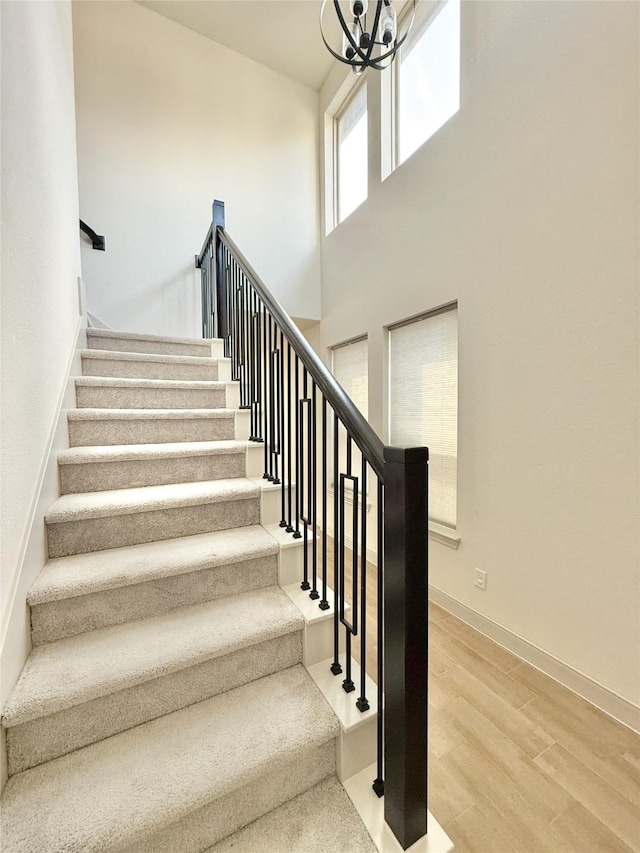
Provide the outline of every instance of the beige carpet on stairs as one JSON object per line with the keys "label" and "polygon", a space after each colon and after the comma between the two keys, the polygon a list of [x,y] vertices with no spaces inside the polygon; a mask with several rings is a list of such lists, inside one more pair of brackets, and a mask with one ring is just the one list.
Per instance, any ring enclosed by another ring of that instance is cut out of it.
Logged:
{"label": "beige carpet on stairs", "polygon": [[47,512],[49,561],[26,597],[31,610],[33,650],[3,712],[11,776],[2,795],[0,848],[3,853],[349,853],[374,853],[375,847],[336,776],[337,719],[301,663],[303,618],[277,584],[278,544],[260,524],[260,487],[246,476],[246,441],[238,439],[237,421],[211,342],[88,330],[88,350],[82,354],[83,375],[76,382],[78,408],[69,413],[70,450],[60,453],[61,496]]}

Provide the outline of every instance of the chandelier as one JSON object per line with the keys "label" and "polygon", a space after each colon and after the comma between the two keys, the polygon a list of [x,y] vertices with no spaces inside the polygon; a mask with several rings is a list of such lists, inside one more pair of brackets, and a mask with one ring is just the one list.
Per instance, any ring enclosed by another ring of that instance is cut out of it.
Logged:
{"label": "chandelier", "polygon": [[[350,65],[354,73],[361,74],[367,66],[381,71],[390,65],[398,50],[409,34],[415,13],[415,0],[413,0],[413,13],[403,36],[398,38],[397,14],[390,0],[375,0],[370,3],[366,0],[349,0],[350,17],[354,18],[350,24],[345,18],[339,0],[332,0],[343,33],[341,54],[333,49],[326,39],[323,26],[323,18],[327,0],[323,0],[320,12],[320,28],[323,41],[330,53],[341,62]],[[370,6],[376,7],[371,11]]]}

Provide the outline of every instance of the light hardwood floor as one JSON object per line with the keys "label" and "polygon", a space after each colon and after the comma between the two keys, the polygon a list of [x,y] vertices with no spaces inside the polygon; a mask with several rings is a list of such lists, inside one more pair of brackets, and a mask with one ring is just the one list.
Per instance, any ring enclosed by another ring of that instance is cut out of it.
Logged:
{"label": "light hardwood floor", "polygon": [[[455,844],[456,853],[640,853],[640,737],[450,614],[429,603],[429,808]],[[369,565],[367,589],[367,671],[375,678],[376,643],[376,568]],[[333,577],[332,560],[328,562],[328,579]],[[359,644],[355,640],[354,655],[359,659]]]}

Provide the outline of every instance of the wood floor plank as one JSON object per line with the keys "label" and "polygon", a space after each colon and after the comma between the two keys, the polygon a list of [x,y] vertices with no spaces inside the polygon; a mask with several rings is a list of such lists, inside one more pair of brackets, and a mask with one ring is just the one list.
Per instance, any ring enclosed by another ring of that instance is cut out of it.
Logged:
{"label": "wood floor plank", "polygon": [[533,722],[526,716],[507,702],[478,678],[462,666],[458,666],[442,674],[439,680],[441,685],[452,693],[456,692],[467,699],[471,705],[479,711],[532,759],[554,742],[553,737],[544,730],[544,726]]}
{"label": "wood floor plank", "polygon": [[610,748],[623,752],[627,750],[638,751],[640,742],[640,736],[616,721],[565,687],[523,661],[510,675],[538,695],[542,695],[564,713],[580,719],[580,725],[592,733],[595,742],[604,740]]}
{"label": "wood floor plank", "polygon": [[599,820],[607,825],[613,833],[633,849],[640,847],[640,804],[633,805],[561,746],[557,742],[534,760],[539,767],[559,784]]}
{"label": "wood floor plank", "polygon": [[428,700],[430,708],[441,709],[452,699],[459,695],[456,689],[452,686],[443,682],[440,677],[430,672],[428,683]]}
{"label": "wood floor plank", "polygon": [[444,761],[439,759],[429,750],[428,761],[428,806],[436,818],[443,827],[469,808],[474,805],[475,799],[472,793],[460,782],[455,773],[452,773]]}
{"label": "wood floor plank", "polygon": [[441,758],[448,753],[465,742],[464,737],[454,723],[452,716],[448,712],[446,705],[443,709],[431,711],[429,717],[429,747],[436,756],[436,757]]}
{"label": "wood floor plank", "polygon": [[450,616],[450,614],[431,601],[428,601],[428,616],[429,620],[433,622],[437,622]]}
{"label": "wood floor plank", "polygon": [[450,616],[438,623],[439,627],[453,637],[469,646],[476,653],[504,672],[508,672],[517,666],[523,661],[501,647],[490,639],[455,617]]}
{"label": "wood floor plank", "polygon": [[450,669],[456,666],[456,660],[445,651],[437,646],[431,646],[429,649],[429,659],[428,663],[429,671],[436,675],[440,675]]}
{"label": "wood floor plank", "polygon": [[553,821],[552,825],[556,830],[577,853],[637,853],[638,847],[633,850],[629,847],[589,811],[582,804],[575,802],[567,811],[559,816]]}
{"label": "wood floor plank", "polygon": [[530,689],[496,667],[459,640],[453,638],[438,651],[446,653],[449,657],[475,675],[496,693],[515,708],[519,708],[534,698],[535,694]]}
{"label": "wood floor plank", "polygon": [[521,709],[521,714],[539,726],[544,726],[549,734],[577,759],[633,804],[640,803],[640,774],[623,758],[602,747],[602,743],[594,740],[590,733],[580,723],[579,718],[569,716],[565,713],[560,713],[556,707],[543,697],[538,697]]}
{"label": "wood floor plank", "polygon": [[539,772],[540,768],[517,746],[463,697],[450,701],[447,709],[451,714],[460,733],[488,763],[504,774],[511,783],[539,813],[541,818],[549,822],[572,804],[571,795],[551,777]]}
{"label": "wood floor plank", "polygon": [[441,646],[450,640],[452,635],[441,627],[442,622],[433,622],[429,621],[429,644],[431,648],[434,645]]}
{"label": "wood floor plank", "polygon": [[466,743],[451,752],[446,759],[447,767],[455,769],[455,773],[466,782],[467,787],[473,791],[475,801],[481,810],[520,853],[530,853],[535,850],[541,853],[573,853],[573,848],[551,824],[541,819],[540,815],[517,788],[513,786],[509,779],[486,761],[471,744]]}
{"label": "wood floor plank", "polygon": [[485,853],[515,853],[515,849],[490,819],[482,811],[477,805],[474,805],[446,826],[446,832],[454,843],[456,853],[471,853],[471,851],[481,851]]}

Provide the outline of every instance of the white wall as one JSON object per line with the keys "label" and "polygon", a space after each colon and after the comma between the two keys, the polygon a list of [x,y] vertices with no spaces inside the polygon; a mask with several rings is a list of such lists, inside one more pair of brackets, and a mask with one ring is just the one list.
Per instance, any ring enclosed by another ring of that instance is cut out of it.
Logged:
{"label": "white wall", "polygon": [[[2,141],[1,164],[2,193],[1,328],[1,422],[0,467],[2,472],[0,549],[2,618],[2,688],[0,700],[3,704],[28,652],[28,614],[23,595],[46,559],[44,524],[37,507],[80,323],[78,289],[80,269],[71,18],[69,2],[4,2],[0,3],[2,75]],[[39,548],[33,559],[26,554],[34,517]],[[57,496],[57,479],[53,479],[53,498]]]}
{"label": "white wall", "polygon": [[[379,77],[369,74],[370,175],[368,200],[322,242],[322,331],[324,348],[366,332],[369,337],[369,405],[373,427],[384,432],[386,335],[383,326],[458,299],[459,308],[459,396],[458,551],[431,543],[431,583],[439,590],[527,640],[635,705],[640,704],[640,608],[638,484],[639,394],[638,371],[638,3],[463,2],[462,15],[462,87],[460,112],[382,184],[380,180]],[[326,109],[344,76],[337,69],[321,91],[321,111]],[[489,572],[485,593],[472,586],[475,565]]]}
{"label": "white wall", "polygon": [[318,185],[318,93],[132,2],[75,2],[73,8],[81,217],[107,239],[106,253],[83,247],[83,267],[90,311],[112,327],[123,330],[197,336],[201,335],[199,276],[193,265],[211,220],[211,204],[214,197],[226,202],[227,230],[254,267],[292,316],[319,319],[320,291]]}

